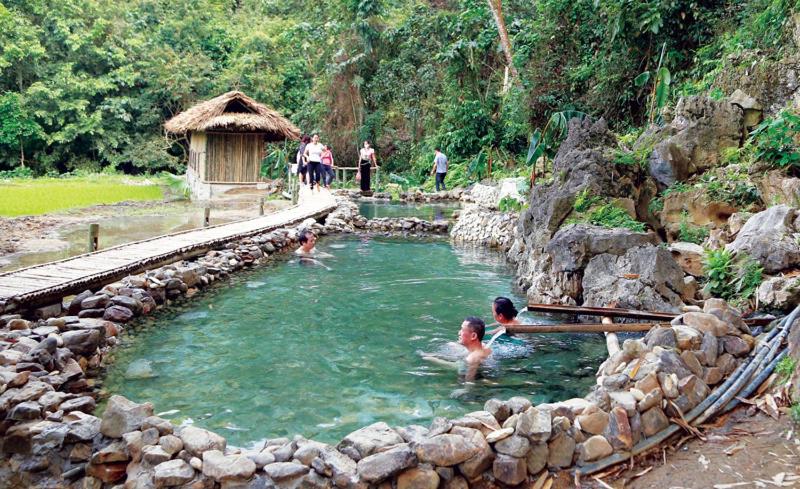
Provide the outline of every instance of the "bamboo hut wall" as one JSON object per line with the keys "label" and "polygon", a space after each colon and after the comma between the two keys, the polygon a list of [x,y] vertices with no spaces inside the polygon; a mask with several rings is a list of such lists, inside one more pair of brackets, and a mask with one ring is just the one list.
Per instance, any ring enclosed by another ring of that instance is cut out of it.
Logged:
{"label": "bamboo hut wall", "polygon": [[202,132],[195,132],[191,134],[190,140],[189,161],[188,163],[189,169],[193,170],[194,174],[198,176],[201,181],[206,180],[207,168],[207,152],[206,148],[208,139],[206,133]]}
{"label": "bamboo hut wall", "polygon": [[215,182],[253,183],[259,181],[261,164],[264,156],[264,136],[259,134],[237,134],[231,133],[219,134],[212,133],[208,135],[207,150],[208,171],[205,180]]}

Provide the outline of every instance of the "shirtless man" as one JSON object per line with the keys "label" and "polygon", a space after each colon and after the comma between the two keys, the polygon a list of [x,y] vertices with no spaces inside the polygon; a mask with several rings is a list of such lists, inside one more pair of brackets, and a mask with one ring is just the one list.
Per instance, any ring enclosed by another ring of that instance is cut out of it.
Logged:
{"label": "shirtless man", "polygon": [[318,254],[316,248],[315,250],[316,237],[313,232],[308,230],[304,230],[300,232],[299,237],[300,246],[296,251],[295,249],[295,254],[305,257],[314,257]]}
{"label": "shirtless man", "polygon": [[[467,348],[467,354],[464,359],[466,370],[464,377],[464,381],[473,381],[476,377],[479,366],[490,356],[492,352],[491,348],[485,347],[482,342],[485,332],[485,325],[484,321],[476,317],[467,317],[462,323],[459,333],[459,343]],[[428,355],[423,355],[423,359],[429,360],[441,365],[452,367],[459,367],[458,363],[444,360]]]}

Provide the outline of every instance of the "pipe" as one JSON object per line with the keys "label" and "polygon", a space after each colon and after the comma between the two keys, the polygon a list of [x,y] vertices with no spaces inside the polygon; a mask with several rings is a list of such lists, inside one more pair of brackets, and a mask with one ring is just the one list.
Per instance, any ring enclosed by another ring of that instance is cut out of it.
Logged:
{"label": "pipe", "polygon": [[565,324],[548,324],[526,325],[510,325],[504,326],[508,333],[588,333],[611,332],[646,332],[653,328],[669,324],[665,323],[616,323],[612,324],[594,323],[567,323]]}
{"label": "pipe", "polygon": [[788,349],[784,349],[776,356],[762,372],[755,377],[753,381],[749,384],[732,400],[720,411],[723,413],[727,412],[736,407],[741,402],[740,399],[749,397],[772,373],[777,365],[788,353]]}

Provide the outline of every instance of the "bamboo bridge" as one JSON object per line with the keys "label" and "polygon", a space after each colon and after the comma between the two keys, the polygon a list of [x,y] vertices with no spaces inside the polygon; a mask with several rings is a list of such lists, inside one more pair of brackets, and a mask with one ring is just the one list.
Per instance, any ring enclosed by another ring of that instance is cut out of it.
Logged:
{"label": "bamboo bridge", "polygon": [[170,263],[200,255],[234,241],[283,227],[297,224],[309,218],[319,218],[328,214],[337,206],[334,198],[326,192],[312,195],[301,195],[300,204],[268,215],[209,227],[179,232],[125,244],[69,258],[0,274],[0,314],[59,303],[63,297],[101,286],[129,275],[138,273]]}

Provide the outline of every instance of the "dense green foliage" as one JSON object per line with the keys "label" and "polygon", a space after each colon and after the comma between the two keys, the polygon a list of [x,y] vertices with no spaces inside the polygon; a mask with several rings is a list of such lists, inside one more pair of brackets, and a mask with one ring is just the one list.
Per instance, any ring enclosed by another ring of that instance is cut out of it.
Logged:
{"label": "dense green foliage", "polygon": [[695,226],[690,224],[688,218],[688,213],[684,211],[682,214],[679,224],[678,241],[682,241],[697,244],[702,244],[709,235],[709,231],[707,227],[703,226]]}
{"label": "dense green foliage", "polygon": [[[449,155],[453,181],[474,181],[490,174],[518,174],[542,155],[553,155],[567,118],[578,113],[604,117],[622,130],[656,119],[669,98],[680,94],[712,91],[730,53],[759,49],[759,57],[776,58],[790,32],[787,20],[797,0],[708,0],[508,1],[502,5],[519,79],[506,81],[505,59],[499,47],[497,28],[484,0],[323,0],[315,3],[269,0],[143,0],[131,3],[102,0],[5,0],[0,11],[0,171],[27,164],[38,174],[76,169],[97,170],[110,167],[129,172],[182,169],[186,142],[164,138],[162,122],[195,102],[236,88],[281,111],[306,132],[320,131],[341,162],[351,162],[361,139],[372,139],[387,173],[404,173],[413,184],[426,181],[435,145]],[[277,159],[293,152],[292,146],[272,155],[264,174],[273,175],[281,168]],[[757,142],[766,159],[778,154]],[[639,153],[621,159],[641,162]]]}
{"label": "dense green foliage", "polygon": [[756,147],[756,157],[762,159],[776,167],[783,168],[791,167],[789,169],[796,171],[800,170],[800,115],[785,110],[775,117],[764,121],[753,131],[752,140]]}
{"label": "dense green foliage", "polygon": [[756,261],[745,254],[736,257],[724,248],[706,250],[703,263],[706,280],[705,290],[714,296],[738,303],[748,301],[755,293],[763,278],[763,267]]}
{"label": "dense green foliage", "polygon": [[594,209],[589,213],[588,222],[594,225],[611,228],[626,228],[636,232],[645,232],[645,224],[634,219],[623,209],[612,204],[605,204]]}

